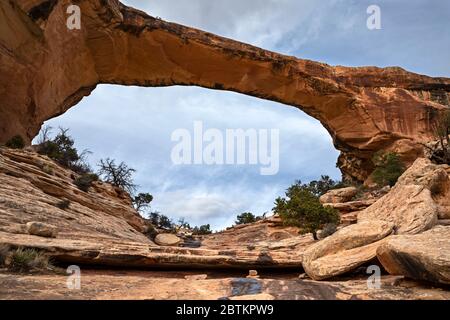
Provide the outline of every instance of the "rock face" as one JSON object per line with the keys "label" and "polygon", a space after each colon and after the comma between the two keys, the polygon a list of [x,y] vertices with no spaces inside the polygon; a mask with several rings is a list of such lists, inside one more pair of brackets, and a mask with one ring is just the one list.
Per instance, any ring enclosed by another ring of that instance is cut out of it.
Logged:
{"label": "rock face", "polygon": [[219,299],[242,300],[246,299],[309,300],[450,300],[450,291],[438,288],[434,288],[426,284],[403,279],[397,276],[381,276],[381,289],[374,290],[367,287],[367,277],[352,280],[346,279],[328,282],[324,281],[298,280],[295,275],[286,275],[283,279],[266,277],[262,279],[244,279],[239,273],[220,275],[210,273],[208,279],[200,279],[188,277],[188,272],[171,272],[169,276],[165,272],[155,271],[135,271],[115,270],[103,271],[82,269],[82,290],[71,290],[66,287],[67,275],[27,275],[0,273],[0,298],[8,300],[24,299],[29,300],[44,300],[48,299],[59,300],[65,299],[122,300],[215,300]]}
{"label": "rock face", "polygon": [[388,194],[381,198],[371,206],[359,213],[358,217],[358,221],[378,219],[394,223],[397,234],[415,234],[429,229],[437,223],[439,206],[440,199],[450,197],[448,186],[450,182],[449,178],[443,166],[434,165],[428,160],[420,157],[399,179],[397,183]]}
{"label": "rock face", "polygon": [[409,235],[393,236],[377,249],[377,256],[382,265],[390,274],[399,275],[404,275],[414,279],[425,280],[437,283],[450,284],[450,226],[438,226],[430,230],[417,235]]}
{"label": "rock face", "polygon": [[[418,241],[430,244],[434,241],[436,250],[444,250],[443,256],[447,257],[446,249],[450,246],[450,238],[448,234],[442,233],[443,237],[433,233],[433,240],[428,240],[428,233],[422,233],[438,224],[438,216],[440,210],[445,212],[449,209],[444,204],[450,196],[448,185],[450,181],[445,166],[436,165],[425,159],[419,158],[400,178],[392,190],[366,209],[359,212],[357,224],[345,227],[331,236],[306,249],[303,258],[303,266],[308,275],[317,281],[345,273],[371,260],[377,256],[377,250],[383,245],[379,256],[382,261],[387,261],[387,271],[392,270],[396,274],[412,275],[411,268],[415,268],[412,264],[413,258],[408,258],[400,252],[396,261],[389,252],[402,249],[399,243],[403,238],[399,237],[397,241],[393,235],[410,235],[421,234],[417,236]],[[413,277],[426,280],[433,279],[442,279],[444,276],[431,278],[422,270],[442,269],[438,262],[435,266],[429,259],[417,272]],[[410,239],[409,246],[415,247],[414,236],[408,236],[403,239]],[[450,267],[446,257],[440,261],[446,268]],[[426,246],[418,245],[417,252],[422,252]],[[397,266],[403,264],[403,269]],[[384,245],[392,241],[391,245]],[[417,275],[423,273],[422,277]],[[421,261],[415,264],[420,265]]]}
{"label": "rock face", "polygon": [[39,222],[28,222],[26,225],[27,231],[30,235],[34,235],[38,236],[45,237],[55,238],[57,234],[57,228],[54,226],[47,224]]}
{"label": "rock face", "polygon": [[13,0],[0,3],[0,133],[0,144],[17,134],[29,141],[36,135],[44,121],[65,112],[101,83],[110,84],[150,86],[194,85],[214,89],[233,91],[298,107],[321,122],[330,133],[336,146],[341,152],[338,164],[346,177],[361,180],[366,179],[372,170],[371,157],[377,150],[395,150],[408,165],[423,153],[422,142],[427,142],[433,134],[433,123],[440,111],[449,106],[450,79],[429,77],[408,72],[400,68],[387,68],[365,67],[359,68],[337,67],[278,54],[188,27],[166,22],[124,5],[116,0],[81,0],[77,2],[81,9],[81,30],[70,30],[66,27],[67,7],[73,3],[69,0]]}
{"label": "rock face", "polygon": [[[97,182],[86,192],[80,190],[73,184],[77,174],[63,168],[48,158],[29,151],[12,150],[0,147],[0,244],[5,244],[15,247],[28,247],[42,250],[56,260],[64,262],[107,266],[136,267],[167,266],[207,268],[261,267],[284,268],[301,268],[302,255],[305,248],[314,242],[310,235],[299,236],[297,229],[284,228],[276,221],[266,220],[250,225],[232,229],[200,239],[198,249],[166,246],[158,246],[141,233],[146,231],[146,223],[133,208],[130,197],[126,194],[106,183]],[[160,234],[156,241],[163,245],[174,245],[181,240],[176,236]],[[58,229],[57,238],[48,238],[47,229]],[[64,198],[65,206],[60,205]]]}

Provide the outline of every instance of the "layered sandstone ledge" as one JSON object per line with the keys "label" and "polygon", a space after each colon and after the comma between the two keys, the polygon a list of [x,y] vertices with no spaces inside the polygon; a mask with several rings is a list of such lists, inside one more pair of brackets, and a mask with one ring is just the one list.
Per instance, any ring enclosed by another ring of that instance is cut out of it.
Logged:
{"label": "layered sandstone ledge", "polygon": [[[338,231],[325,239],[314,241],[311,234],[299,235],[297,228],[283,226],[279,219],[274,217],[251,224],[243,225],[200,238],[196,248],[187,247],[182,244],[175,246],[160,246],[152,242],[142,233],[146,231],[146,223],[132,207],[129,196],[105,183],[97,181],[87,192],[79,190],[74,183],[76,174],[60,166],[48,158],[29,151],[0,148],[0,245],[32,248],[40,250],[60,263],[126,268],[173,268],[210,270],[215,269],[269,269],[294,270],[299,273],[303,270],[314,280],[334,279],[344,276],[351,277],[359,268],[376,263],[390,274],[419,280],[423,280],[443,286],[450,284],[450,191],[449,166],[432,164],[428,159],[418,159],[399,179],[397,183],[390,191],[367,204],[366,208],[358,211],[356,223],[340,226]],[[333,191],[321,198],[326,201],[341,199],[348,200],[351,190],[347,188]],[[52,226],[55,232],[41,233],[30,228],[30,224]],[[64,206],[59,206],[62,200],[69,202]]]}
{"label": "layered sandstone ledge", "polygon": [[[277,268],[300,268],[302,251],[314,241],[311,235],[299,236],[297,231],[284,228],[268,220],[216,234],[202,240],[199,248],[171,247],[157,246],[142,233],[146,231],[146,223],[134,209],[129,196],[108,184],[96,181],[87,193],[78,189],[74,183],[77,174],[60,166],[48,158],[29,151],[20,151],[0,148],[0,243],[15,247],[27,247],[42,250],[55,259],[62,262],[93,265],[129,267],[230,268],[266,267]],[[26,225],[33,222],[43,223],[53,227],[58,231],[55,237],[32,235]],[[69,202],[67,206],[60,207],[62,200]]]}
{"label": "layered sandstone ledge", "polygon": [[424,152],[421,143],[429,142],[433,134],[433,123],[439,113],[449,106],[450,79],[429,77],[408,72],[400,68],[364,67],[360,68],[334,67],[321,63],[282,55],[191,28],[153,18],[145,13],[126,6],[115,0],[76,0],[82,11],[82,30],[66,29],[67,7],[73,1],[65,0],[16,0],[0,2],[0,144],[18,133],[29,141],[36,135],[44,121],[65,112],[101,83],[125,85],[152,86],[186,85],[233,91],[294,106],[304,111],[320,121],[333,137],[334,144],[341,152],[338,163],[345,177],[363,181],[372,171],[371,157],[377,150],[395,150],[408,165]]}

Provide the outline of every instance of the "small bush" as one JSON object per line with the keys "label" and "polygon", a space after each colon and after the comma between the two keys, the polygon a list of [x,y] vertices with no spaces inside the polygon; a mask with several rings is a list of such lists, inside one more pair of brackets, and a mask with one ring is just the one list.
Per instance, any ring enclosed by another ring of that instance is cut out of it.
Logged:
{"label": "small bush", "polygon": [[397,153],[392,152],[384,153],[377,153],[372,160],[375,166],[375,169],[372,174],[373,181],[380,186],[385,186],[389,185],[391,187],[395,185],[399,177],[404,173],[405,169]]}
{"label": "small bush", "polygon": [[70,201],[66,199],[64,199],[57,203],[57,205],[56,205],[59,209],[64,210],[68,209],[70,205]]}
{"label": "small bush", "polygon": [[151,240],[154,240],[158,233],[154,226],[149,222],[146,224],[147,228],[147,229],[144,234]]}
{"label": "small bush", "polygon": [[252,223],[256,222],[262,219],[260,218],[262,217],[258,217],[253,214],[254,213],[249,212],[245,212],[237,216],[237,220],[235,222],[236,225]]}
{"label": "small bush", "polygon": [[287,189],[285,198],[278,197],[275,202],[274,212],[279,214],[284,224],[288,226],[294,226],[299,227],[301,233],[306,233],[311,232],[317,241],[317,231],[329,223],[338,224],[340,220],[340,216],[336,210],[330,207],[325,207],[319,202],[319,197],[311,192],[308,187],[298,182]]}
{"label": "small bush", "polygon": [[46,173],[46,174],[53,175],[54,173],[54,172],[53,168],[48,165],[44,165],[42,168],[42,171]]}
{"label": "small bush", "polygon": [[89,192],[88,191],[94,181],[98,181],[99,179],[98,175],[92,173],[88,173],[80,176],[74,180],[74,184],[81,190],[85,192]]}
{"label": "small bush", "polygon": [[25,142],[23,138],[19,135],[16,135],[6,142],[5,146],[9,148],[16,149],[23,149],[25,146]]}
{"label": "small bush", "polygon": [[43,271],[48,270],[53,267],[47,256],[36,250],[32,249],[27,249],[19,248],[12,252],[11,257],[10,263],[8,267],[11,271],[18,272]]}
{"label": "small bush", "polygon": [[212,233],[211,229],[209,224],[204,224],[206,225],[200,225],[202,226],[198,227],[197,226],[192,229],[192,234],[195,235],[207,235]]}
{"label": "small bush", "polygon": [[145,210],[149,208],[150,208],[150,204],[153,199],[153,196],[149,193],[140,193],[132,199],[133,204],[137,212],[144,213]]}
{"label": "small bush", "polygon": [[169,230],[173,230],[174,228],[174,224],[170,218],[158,212],[151,212],[149,215],[149,219],[152,225],[158,228]]}

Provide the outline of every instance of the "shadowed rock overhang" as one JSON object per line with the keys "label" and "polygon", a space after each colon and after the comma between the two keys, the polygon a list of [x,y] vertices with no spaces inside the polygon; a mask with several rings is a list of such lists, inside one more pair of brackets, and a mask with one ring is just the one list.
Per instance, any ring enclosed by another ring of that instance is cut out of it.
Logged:
{"label": "shadowed rock overhang", "polygon": [[[321,122],[333,138],[335,147],[342,152],[337,163],[347,179],[364,180],[372,170],[371,158],[378,150],[393,150],[400,154],[407,165],[424,152],[422,144],[433,138],[433,123],[440,112],[449,107],[450,79],[430,77],[409,72],[397,67],[386,68],[368,67],[355,68],[329,65],[279,54],[209,33],[152,17],[143,12],[126,6],[115,0],[23,0],[7,1],[1,0],[0,7],[0,144],[18,133],[30,141],[38,132],[44,121],[62,114],[92,92],[98,84],[136,85],[150,87],[182,85],[232,91],[297,107]],[[72,3],[81,6],[81,30],[70,30],[66,27],[67,7]]]}

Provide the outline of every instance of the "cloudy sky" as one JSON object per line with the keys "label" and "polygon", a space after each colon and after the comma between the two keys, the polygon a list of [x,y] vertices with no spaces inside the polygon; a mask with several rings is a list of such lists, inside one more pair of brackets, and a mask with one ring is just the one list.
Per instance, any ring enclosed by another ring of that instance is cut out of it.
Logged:
{"label": "cloudy sky", "polygon": [[[88,149],[93,152],[89,160],[93,166],[102,158],[110,157],[127,163],[136,170],[135,179],[141,190],[154,194],[152,209],[162,212],[176,220],[182,216],[193,224],[210,223],[214,229],[221,229],[232,224],[236,215],[247,210],[259,215],[272,209],[274,200],[295,180],[309,181],[325,173],[339,180],[340,173],[335,166],[338,153],[333,147],[330,136],[318,122],[294,108],[237,94],[192,87],[146,88],[101,85],[92,94],[62,116],[48,121],[47,125],[69,127],[79,149]],[[450,2],[443,0],[400,0],[396,1],[330,0],[319,1],[313,0],[128,0],[123,2],[166,20],[184,24],[282,53],[337,65],[360,66],[364,65],[399,66],[414,72],[436,76],[450,76],[449,54],[450,50]],[[219,166],[195,165],[173,165],[170,152],[176,143],[170,140],[173,130],[184,128],[192,131],[194,121],[202,121],[205,128],[230,129],[280,129],[280,169],[277,175],[261,177],[258,165],[223,165]],[[367,30],[367,6],[377,4],[381,9],[382,30]]]}

